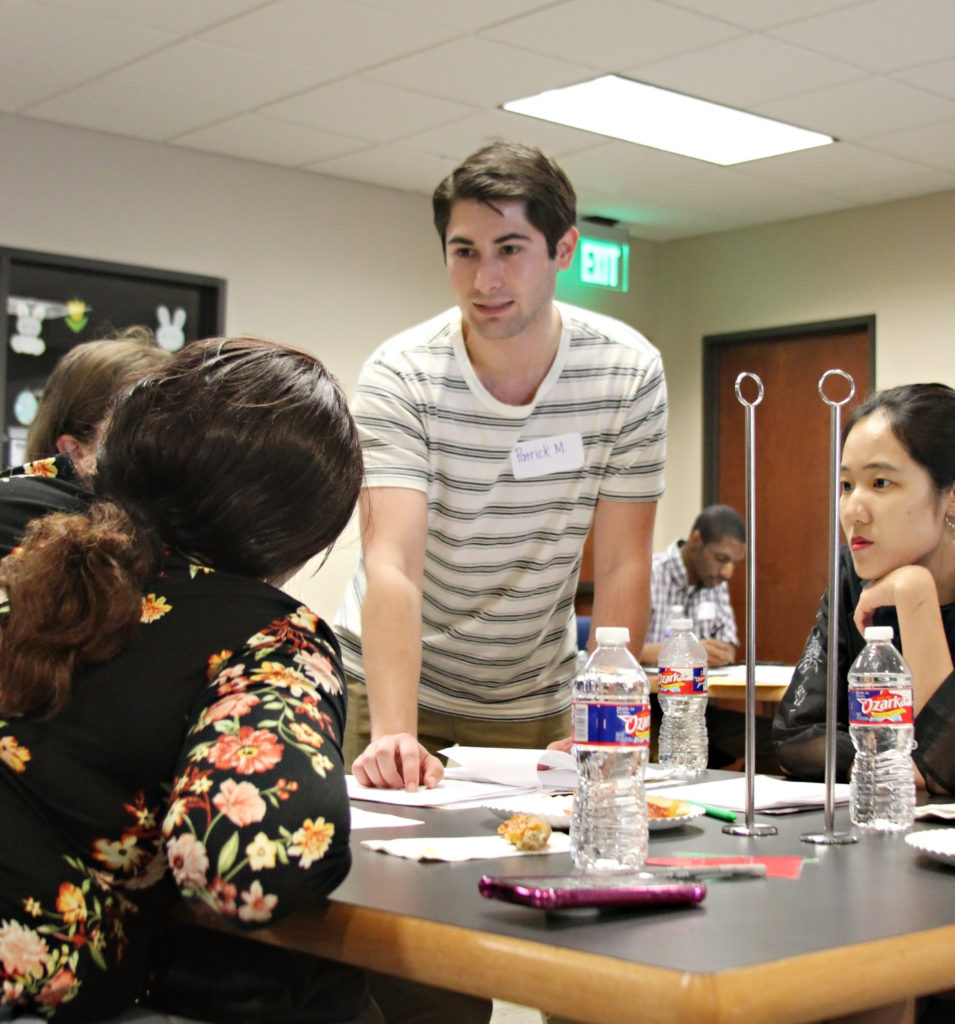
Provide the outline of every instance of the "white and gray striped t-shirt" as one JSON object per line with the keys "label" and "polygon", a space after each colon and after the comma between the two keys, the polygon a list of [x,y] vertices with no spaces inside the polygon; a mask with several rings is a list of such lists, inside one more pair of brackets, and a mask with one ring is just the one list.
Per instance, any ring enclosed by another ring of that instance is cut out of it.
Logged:
{"label": "white and gray striped t-shirt", "polygon": [[[568,706],[576,649],[573,602],[583,549],[597,500],[654,501],[662,495],[666,432],[666,388],[660,354],[641,334],[617,320],[557,302],[563,326],[557,357],[529,406],[510,406],[497,401],[479,382],[467,357],[457,307],[392,338],[374,352],[363,368],[352,408],[362,436],[367,487],[407,487],[427,493],[429,521],[424,576],[420,704],[429,709],[473,718],[519,720],[555,714]],[[362,680],[360,608],[365,589],[364,568],[360,558],[335,623],[348,672]]]}

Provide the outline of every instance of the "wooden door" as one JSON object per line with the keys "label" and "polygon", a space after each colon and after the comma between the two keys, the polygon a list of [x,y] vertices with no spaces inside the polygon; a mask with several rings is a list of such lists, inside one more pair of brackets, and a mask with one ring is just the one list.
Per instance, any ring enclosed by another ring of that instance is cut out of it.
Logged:
{"label": "wooden door", "polygon": [[[852,375],[856,396],[842,410],[842,418],[869,394],[874,354],[874,317],[834,323],[818,324],[705,338],[704,373],[706,436],[704,462],[706,503],[719,502],[735,506],[745,517],[745,410],[735,395],[735,381],[741,372],[757,373],[764,386],[764,398],[754,411],[755,577],[756,659],[792,664],[799,658],[828,581],[831,409],[819,397],[818,382],[827,370],[838,368]],[[746,572],[742,564],[729,585],[739,628],[741,660],[745,655]],[[846,383],[835,377],[828,382],[827,395],[840,398],[849,391]],[[751,380],[742,392],[749,400],[757,390]]]}

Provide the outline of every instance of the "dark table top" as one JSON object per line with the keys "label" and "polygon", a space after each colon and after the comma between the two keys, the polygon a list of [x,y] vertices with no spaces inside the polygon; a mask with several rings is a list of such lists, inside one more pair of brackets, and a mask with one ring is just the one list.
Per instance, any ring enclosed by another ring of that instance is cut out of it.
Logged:
{"label": "dark table top", "polygon": [[[714,972],[955,924],[955,869],[931,860],[905,844],[903,836],[864,836],[856,844],[821,846],[799,840],[805,831],[823,831],[823,812],[755,816],[757,822],[775,824],[779,834],[765,837],[738,837],[722,833],[723,822],[707,817],[696,818],[676,829],[650,832],[648,857],[712,854],[727,856],[799,856],[804,861],[798,879],[773,878],[708,880],[706,898],[700,905],[653,909],[550,912],[486,899],[477,892],[481,874],[558,874],[572,872],[570,854],[458,862],[416,862],[361,848],[361,840],[388,836],[483,835],[495,832],[501,819],[489,810],[396,808],[366,803],[361,806],[426,820],[424,825],[409,828],[356,831],[353,836],[354,867],[333,897],[337,901],[681,971]],[[835,809],[835,830],[850,831],[847,807]],[[939,823],[919,822],[916,829],[946,827]]]}

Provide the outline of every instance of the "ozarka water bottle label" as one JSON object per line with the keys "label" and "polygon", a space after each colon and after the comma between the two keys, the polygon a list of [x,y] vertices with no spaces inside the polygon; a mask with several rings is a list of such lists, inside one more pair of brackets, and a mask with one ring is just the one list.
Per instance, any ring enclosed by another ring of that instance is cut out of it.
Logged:
{"label": "ozarka water bottle label", "polygon": [[664,695],[690,695],[703,696],[707,695],[707,671],[706,667],[697,666],[684,668],[660,668],[658,676],[658,693]]}
{"label": "ozarka water bottle label", "polygon": [[648,704],[621,703],[592,703],[574,702],[573,707],[573,742],[591,745],[599,745],[637,747],[648,746],[650,730],[650,708]]}
{"label": "ozarka water bottle label", "polygon": [[913,698],[912,691],[908,689],[850,689],[849,694],[849,724],[862,726],[887,724],[904,726],[913,724]]}

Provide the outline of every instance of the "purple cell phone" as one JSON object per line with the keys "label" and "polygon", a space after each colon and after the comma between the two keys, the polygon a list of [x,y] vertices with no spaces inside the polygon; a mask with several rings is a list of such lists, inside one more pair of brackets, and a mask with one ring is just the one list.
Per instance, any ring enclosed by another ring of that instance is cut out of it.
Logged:
{"label": "purple cell phone", "polygon": [[696,903],[706,896],[706,884],[700,881],[678,881],[636,877],[622,878],[592,878],[580,875],[528,876],[485,876],[478,883],[479,892],[486,897],[550,910],[580,907],[625,907]]}

